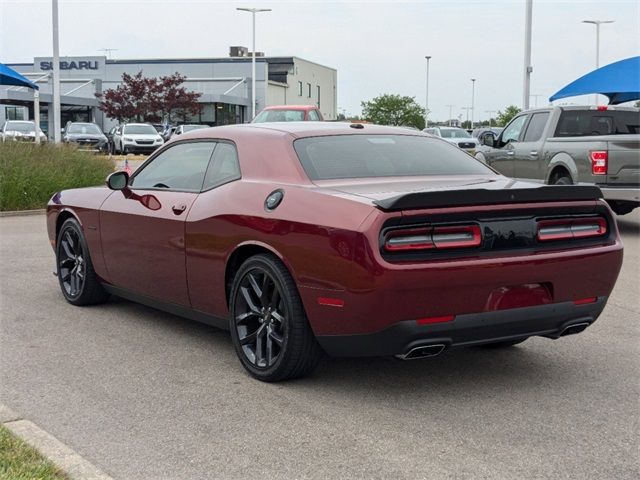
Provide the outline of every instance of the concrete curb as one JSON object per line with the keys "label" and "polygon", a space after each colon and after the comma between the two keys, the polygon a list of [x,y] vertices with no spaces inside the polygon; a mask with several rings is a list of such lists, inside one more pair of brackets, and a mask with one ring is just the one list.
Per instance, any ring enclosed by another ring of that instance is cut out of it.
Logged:
{"label": "concrete curb", "polygon": [[0,212],[0,217],[28,216],[44,214],[46,213],[46,209],[38,209],[34,210],[30,210],[8,211],[4,211]]}
{"label": "concrete curb", "polygon": [[45,431],[30,421],[22,419],[9,408],[0,403],[0,422],[15,435],[28,444],[36,449],[66,473],[74,480],[114,480],[104,473],[73,450]]}

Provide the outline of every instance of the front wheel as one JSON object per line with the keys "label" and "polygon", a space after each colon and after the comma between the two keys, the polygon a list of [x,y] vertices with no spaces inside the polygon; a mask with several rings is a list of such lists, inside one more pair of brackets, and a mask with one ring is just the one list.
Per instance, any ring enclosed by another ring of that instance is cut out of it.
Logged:
{"label": "front wheel", "polygon": [[309,325],[295,282],[283,264],[273,255],[261,254],[250,258],[243,264],[235,275],[230,300],[230,330],[236,352],[244,368],[254,377],[261,381],[272,382],[302,377],[309,374],[314,370],[321,358],[322,352]]}
{"label": "front wheel", "polygon": [[62,293],[66,300],[73,305],[88,305],[102,303],[108,299],[109,295],[102,286],[94,270],[86,243],[80,226],[75,219],[71,218],[64,222],[59,232],[57,240],[56,251],[57,275]]}

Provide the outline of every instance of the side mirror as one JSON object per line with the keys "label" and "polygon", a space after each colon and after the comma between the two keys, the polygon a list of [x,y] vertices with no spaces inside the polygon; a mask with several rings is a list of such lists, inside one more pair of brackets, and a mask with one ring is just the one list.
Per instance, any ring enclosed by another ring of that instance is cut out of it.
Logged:
{"label": "side mirror", "polygon": [[496,143],[496,137],[493,133],[489,132],[485,133],[482,137],[482,144],[487,146],[488,147],[494,147]]}
{"label": "side mirror", "polygon": [[118,171],[109,175],[106,180],[106,183],[109,189],[114,190],[121,190],[125,189],[128,185],[129,179],[129,174],[124,171]]}

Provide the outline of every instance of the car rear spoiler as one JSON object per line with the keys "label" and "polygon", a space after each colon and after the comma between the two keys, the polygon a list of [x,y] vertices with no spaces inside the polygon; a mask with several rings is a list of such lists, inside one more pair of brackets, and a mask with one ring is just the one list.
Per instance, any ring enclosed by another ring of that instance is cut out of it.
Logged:
{"label": "car rear spoiler", "polygon": [[533,188],[496,189],[476,189],[435,191],[410,193],[375,201],[374,204],[380,208],[389,211],[411,209],[434,208],[515,203],[566,201],[584,201],[601,199],[603,195],[599,187],[584,185],[566,185],[562,186],[544,186]]}

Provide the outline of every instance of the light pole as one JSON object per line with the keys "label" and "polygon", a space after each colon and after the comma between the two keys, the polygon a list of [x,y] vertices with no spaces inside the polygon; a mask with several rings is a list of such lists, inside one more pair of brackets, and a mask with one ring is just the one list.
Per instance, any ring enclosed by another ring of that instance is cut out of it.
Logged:
{"label": "light pole", "polygon": [[463,108],[461,109],[466,111],[466,119],[465,123],[468,124],[469,120],[469,111],[472,110],[472,107],[461,107]]}
{"label": "light pole", "polygon": [[426,61],[427,59],[426,76],[426,89],[425,112],[425,128],[429,127],[428,126],[429,104],[429,68],[431,56],[425,56]]}
{"label": "light pole", "polygon": [[471,80],[472,84],[472,88],[471,107],[471,127],[469,128],[473,129],[474,119],[475,96],[475,84],[476,80],[477,79],[473,78]]}
{"label": "light pole", "polygon": [[[608,20],[583,20],[582,23],[592,24],[596,26],[596,69],[598,69],[600,63],[599,59],[600,41],[600,24],[607,24],[614,23],[614,21]],[[597,106],[598,101],[598,97],[597,93],[594,97],[594,102]]]}
{"label": "light pole", "polygon": [[533,68],[531,65],[531,41],[532,19],[532,4],[533,0],[527,0],[526,3],[525,28],[525,41],[524,64],[523,98],[523,110],[528,110],[530,103],[530,79]]}
{"label": "light pole", "polygon": [[[61,121],[60,114],[61,110],[60,91],[60,76],[59,43],[58,10],[58,0],[52,0],[52,21],[53,43],[53,83],[52,87],[53,99],[53,116],[52,120],[53,136],[54,143],[60,143],[61,139],[61,127],[60,125]],[[51,124],[48,125],[51,129]],[[36,131],[36,136],[39,134]]]}
{"label": "light pole", "polygon": [[452,125],[452,110],[455,105],[450,104],[445,106],[449,107],[449,117],[448,124],[450,128]]}
{"label": "light pole", "polygon": [[488,126],[492,127],[492,124],[493,114],[497,112],[493,110],[487,110],[484,112],[489,114],[489,117],[490,125]]}
{"label": "light pole", "polygon": [[255,17],[256,13],[265,12],[271,11],[271,9],[245,8],[237,7],[236,10],[249,12],[252,13],[252,120],[255,116],[256,112],[256,61],[255,32]]}

